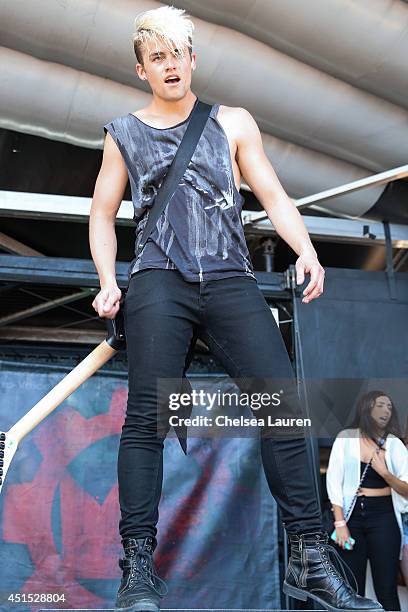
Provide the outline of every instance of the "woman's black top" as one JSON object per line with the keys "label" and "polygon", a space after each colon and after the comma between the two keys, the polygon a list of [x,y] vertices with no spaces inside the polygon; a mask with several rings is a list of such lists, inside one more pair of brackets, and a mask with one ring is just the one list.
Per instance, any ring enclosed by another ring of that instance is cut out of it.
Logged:
{"label": "woman's black top", "polygon": [[[370,466],[367,470],[361,487],[370,488],[383,488],[389,486],[382,476],[381,476]],[[360,477],[361,477],[365,468],[367,463],[360,461],[361,468],[360,471]]]}

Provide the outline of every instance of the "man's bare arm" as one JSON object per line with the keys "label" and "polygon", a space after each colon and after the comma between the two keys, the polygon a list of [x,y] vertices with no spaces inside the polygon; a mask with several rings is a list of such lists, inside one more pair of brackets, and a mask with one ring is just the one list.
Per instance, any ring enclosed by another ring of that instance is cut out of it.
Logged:
{"label": "man's bare arm", "polygon": [[119,310],[119,301],[121,297],[121,292],[117,285],[115,269],[115,263],[117,251],[117,243],[115,229],[115,219],[122,200],[128,179],[127,169],[122,156],[115,142],[108,132],[105,140],[102,164],[96,181],[89,220],[89,237],[91,253],[99,276],[101,289],[91,304],[101,317],[114,318]]}
{"label": "man's bare arm", "polygon": [[301,215],[292,201],[287,195],[265,153],[259,129],[251,114],[243,108],[238,108],[233,111],[236,115],[236,121],[240,127],[237,145],[237,162],[245,180],[265,210],[271,222],[279,235],[295,252],[299,256],[296,263],[297,283],[302,285],[306,273],[310,273],[311,279],[304,291],[303,303],[307,303],[323,293],[324,275],[324,270],[320,264]]}

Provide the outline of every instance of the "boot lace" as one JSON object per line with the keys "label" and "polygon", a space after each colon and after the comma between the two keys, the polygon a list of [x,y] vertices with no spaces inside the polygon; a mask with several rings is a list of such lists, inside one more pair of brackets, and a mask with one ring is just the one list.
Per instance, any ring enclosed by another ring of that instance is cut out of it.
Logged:
{"label": "boot lace", "polygon": [[153,588],[154,591],[161,597],[165,596],[168,592],[168,588],[166,584],[155,572],[150,553],[143,551],[138,551],[128,560],[130,563],[130,579],[129,583],[132,584],[137,581],[144,583]]}
{"label": "boot lace", "polygon": [[[319,543],[318,548],[321,552],[321,556],[328,572],[337,580],[344,580],[345,586],[350,593],[358,592],[358,585],[354,574],[348,565],[344,561],[334,547],[328,544]],[[351,575],[355,585],[354,590],[348,579],[345,570],[347,570]],[[340,570],[341,575],[340,575],[338,570]]]}

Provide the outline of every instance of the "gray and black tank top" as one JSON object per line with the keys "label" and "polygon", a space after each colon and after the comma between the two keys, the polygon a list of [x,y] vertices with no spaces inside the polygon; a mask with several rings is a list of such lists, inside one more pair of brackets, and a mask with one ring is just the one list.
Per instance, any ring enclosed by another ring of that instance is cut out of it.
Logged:
{"label": "gray and black tank top", "polygon": [[203,281],[243,275],[255,278],[244,234],[241,215],[244,198],[236,188],[227,137],[217,118],[219,104],[214,104],[210,115],[188,167],[176,191],[164,210],[141,253],[137,250],[150,210],[154,203],[156,195],[174,157],[188,124],[190,116],[179,124],[163,129],[149,126],[130,113],[116,118],[104,126],[104,131],[109,132],[119,148],[128,170],[136,226],[135,257],[129,266],[129,276],[145,268],[177,269],[186,281]]}

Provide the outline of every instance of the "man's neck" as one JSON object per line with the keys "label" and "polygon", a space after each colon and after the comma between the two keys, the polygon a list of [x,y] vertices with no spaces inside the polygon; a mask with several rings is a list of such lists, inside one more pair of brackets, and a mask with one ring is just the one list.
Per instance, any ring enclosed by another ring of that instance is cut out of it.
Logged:
{"label": "man's neck", "polygon": [[150,105],[146,109],[150,115],[160,117],[165,117],[178,118],[182,119],[189,114],[193,107],[197,97],[190,89],[182,99],[173,101],[164,100],[153,95],[153,99]]}

